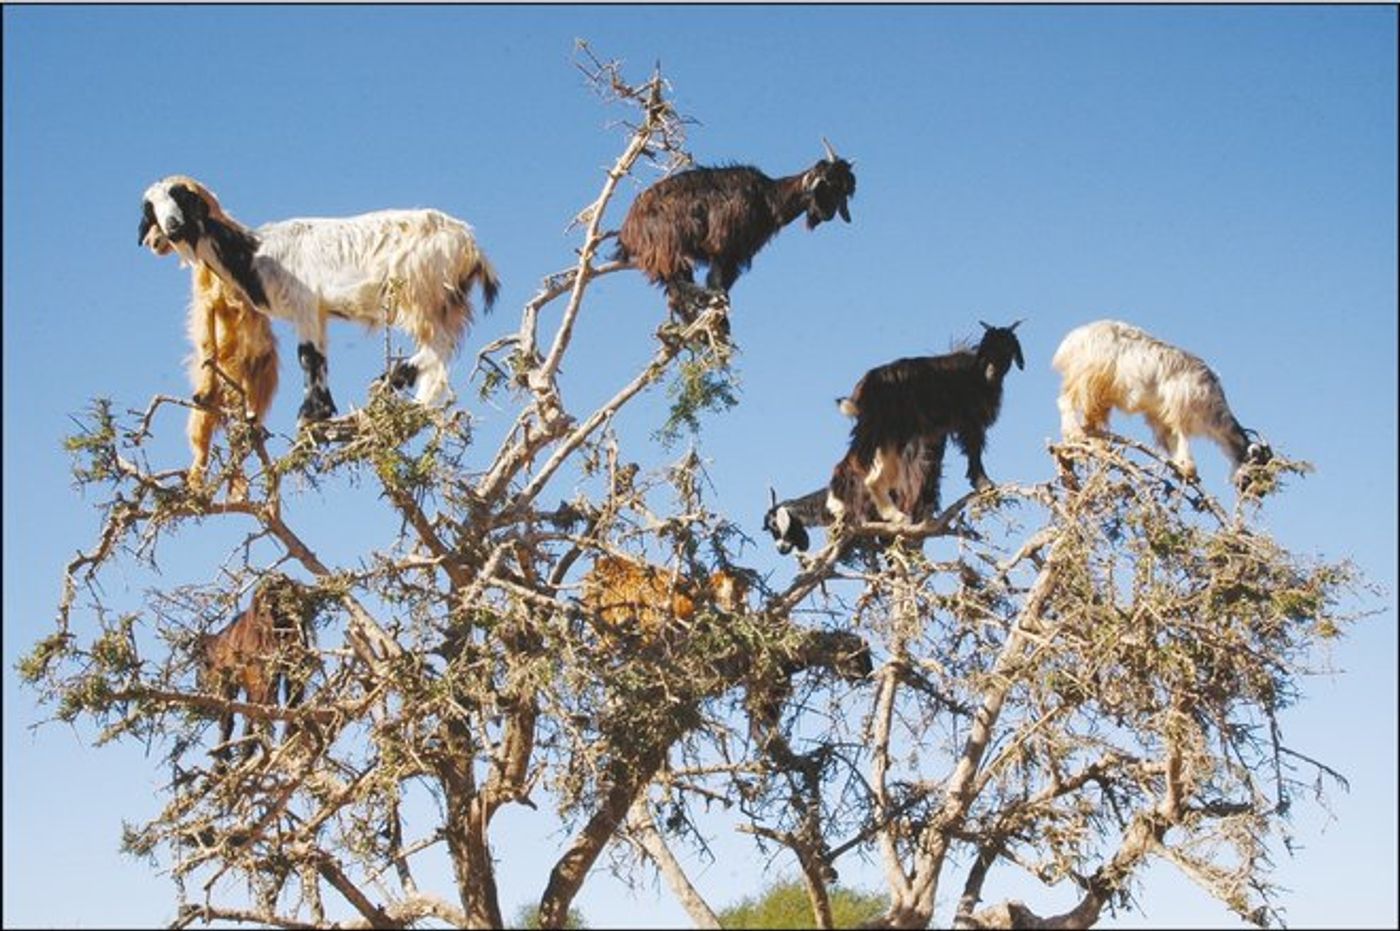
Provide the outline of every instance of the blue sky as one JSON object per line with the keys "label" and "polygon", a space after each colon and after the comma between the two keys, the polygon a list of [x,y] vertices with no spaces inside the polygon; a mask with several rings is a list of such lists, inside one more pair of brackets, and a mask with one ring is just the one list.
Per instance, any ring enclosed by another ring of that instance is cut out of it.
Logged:
{"label": "blue sky", "polygon": [[[175,171],[203,179],[244,222],[432,205],[469,220],[505,282],[497,309],[471,332],[452,383],[471,405],[470,360],[480,346],[511,329],[542,276],[573,262],[567,221],[594,196],[623,139],[570,62],[576,37],[641,79],[660,60],[701,163],[752,162],[775,176],[801,170],[819,156],[823,134],[857,164],[853,223],[783,231],[732,291],[742,404],[708,421],[702,441],[716,504],[758,537],[769,486],[796,495],[821,485],[844,447],[847,425],[832,403],[869,367],[897,356],[945,351],[952,340],[1019,317],[1027,370],[1013,373],[985,461],[994,480],[1043,481],[1051,472],[1043,447],[1058,431],[1051,353],[1070,327],[1101,317],[1121,317],[1201,355],[1216,367],[1239,419],[1318,471],[1269,503],[1262,522],[1293,551],[1355,561],[1383,589],[1378,608],[1330,657],[1340,675],[1316,677],[1283,722],[1292,744],[1350,778],[1328,816],[1311,805],[1294,816],[1301,852],[1276,856],[1293,925],[1394,926],[1396,906],[1396,9],[1387,7],[750,7],[5,7],[4,14],[4,924],[74,926],[162,923],[171,917],[172,887],[145,865],[117,854],[121,823],[151,814],[162,775],[138,747],[91,748],[88,729],[29,728],[41,714],[13,676],[14,660],[51,627],[63,563],[95,536],[93,502],[74,491],[60,443],[73,415],[99,394],[139,409],[156,393],[185,394],[187,272],[136,247],[141,191]],[[565,394],[577,409],[602,399],[646,355],[662,302],[635,274],[598,281],[565,370]],[[538,895],[544,876],[528,866],[560,843],[547,808],[501,818],[502,902],[508,913]],[[577,902],[594,927],[686,923],[664,888],[629,891],[600,873]],[[1104,925],[1220,925],[1227,913],[1163,867],[1139,891],[1145,911]],[[137,606],[145,586],[203,578],[229,544],[194,529],[164,555],[164,577],[108,575],[108,595]],[[359,402],[383,352],[381,340],[346,325],[330,333],[330,384],[342,411]],[[328,561],[351,560],[371,536],[334,502],[309,496],[303,518]],[[762,880],[751,856],[697,867],[695,881],[717,906],[755,892]],[[289,433],[299,400],[290,329],[281,324],[283,386],[269,421]],[[186,463],[182,417],[158,417],[152,458],[170,468]],[[1215,448],[1195,443],[1204,482],[1226,495],[1226,465]],[[657,390],[619,422],[644,438],[665,402]],[[747,558],[780,582],[793,568],[762,542]],[[960,457],[946,466],[945,500],[965,491]],[[878,875],[852,862],[842,879],[873,885]],[[500,407],[478,410],[487,432],[511,416]],[[613,226],[638,188],[628,182],[614,208]],[[1117,418],[1118,430],[1146,439],[1141,424]],[[649,466],[679,453],[651,447]]]}

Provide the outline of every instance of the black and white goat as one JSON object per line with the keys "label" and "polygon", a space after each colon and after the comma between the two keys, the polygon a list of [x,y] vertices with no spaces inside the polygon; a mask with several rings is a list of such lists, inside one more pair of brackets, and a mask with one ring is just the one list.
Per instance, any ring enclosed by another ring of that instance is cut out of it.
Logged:
{"label": "black and white goat", "polygon": [[867,371],[849,397],[838,401],[842,412],[855,418],[848,452],[834,470],[826,506],[838,518],[850,515],[866,521],[871,508],[883,520],[891,522],[917,521],[939,508],[942,461],[948,437],[952,436],[968,458],[968,479],[977,491],[992,486],[981,461],[987,431],[1000,412],[1004,376],[1013,364],[1024,369],[1022,350],[1014,333],[1020,320],[1004,328],[982,323],[985,332],[977,348],[963,348],[940,356],[903,358]]}
{"label": "black and white goat", "polygon": [[1075,328],[1063,339],[1052,359],[1052,367],[1063,376],[1058,402],[1063,436],[1067,439],[1104,431],[1112,408],[1144,415],[1158,444],[1170,454],[1171,461],[1187,480],[1196,480],[1197,472],[1187,438],[1206,435],[1220,446],[1232,463],[1232,477],[1238,484],[1242,465],[1267,463],[1272,457],[1272,449],[1253,432],[1242,427],[1229,408],[1217,376],[1201,358],[1162,341],[1129,324],[1112,320],[1101,320]]}
{"label": "black and white goat", "polygon": [[326,383],[325,325],[328,315],[372,325],[392,324],[412,334],[419,351],[396,366],[389,379],[396,388],[417,384],[416,400],[430,405],[448,389],[447,367],[472,318],[468,289],[479,283],[489,311],[499,287],[498,279],[467,224],[436,210],[385,210],[344,218],[296,218],[250,229],[228,215],[208,188],[181,175],[159,181],[145,191],[138,241],[160,256],[175,250],[186,263],[204,263],[249,306],[269,316],[292,321],[298,333],[298,359],[305,377],[305,396],[298,415],[302,421],[324,420],[337,410]]}
{"label": "black and white goat", "polygon": [[651,283],[665,286],[669,308],[682,319],[691,318],[690,301],[694,294],[695,263],[708,264],[707,287],[727,294],[741,272],[748,268],[757,252],[782,228],[804,214],[809,230],[838,215],[850,223],[848,200],[854,196],[856,183],[851,163],[837,156],[830,144],[822,140],[828,156],[800,174],[773,179],[752,166],[696,167],[660,180],[640,194],[632,204],[619,231],[616,257],[641,269]]}

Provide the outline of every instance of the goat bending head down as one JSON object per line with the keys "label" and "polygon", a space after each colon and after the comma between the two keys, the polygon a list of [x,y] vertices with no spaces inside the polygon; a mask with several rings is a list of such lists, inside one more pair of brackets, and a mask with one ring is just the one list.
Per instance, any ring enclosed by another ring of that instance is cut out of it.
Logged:
{"label": "goat bending head down", "polygon": [[436,401],[448,387],[447,365],[457,349],[472,316],[468,290],[479,283],[488,311],[500,287],[498,278],[466,223],[435,210],[385,210],[344,218],[310,218],[281,221],[250,229],[229,216],[209,189],[186,176],[168,176],[145,191],[138,241],[159,256],[175,252],[188,263],[203,263],[249,308],[294,323],[298,338],[298,358],[305,378],[305,394],[299,417],[306,422],[332,417],[336,409],[326,382],[325,318],[336,317],[373,325],[391,323],[413,335],[419,351],[392,371],[390,381],[396,388],[417,384],[416,400],[427,405]]}
{"label": "goat bending head down", "polygon": [[745,610],[749,583],[738,574],[722,568],[714,571],[707,578],[698,581],[658,566],[621,557],[603,555],[598,558],[583,581],[581,601],[583,608],[596,617],[606,636],[630,635],[649,643],[678,623],[688,622],[698,610],[708,606],[727,614]]}
{"label": "goat bending head down", "polygon": [[[304,696],[306,681],[315,662],[312,652],[312,606],[300,584],[279,573],[270,573],[257,584],[250,605],[219,632],[201,635],[195,647],[199,690],[235,702],[242,691],[250,704],[273,705],[284,704],[288,709],[299,706]],[[233,731],[233,711],[223,711],[220,716],[220,760],[228,758],[227,745]],[[245,738],[253,736],[253,719],[245,717]],[[252,743],[247,741],[242,751],[245,758],[252,754]],[[289,721],[284,734],[289,739],[296,730]],[[272,727],[266,722],[258,729],[269,734]]]}
{"label": "goat bending head down", "polygon": [[903,358],[869,370],[857,383],[850,397],[838,401],[842,412],[855,418],[847,454],[834,468],[826,507],[836,516],[851,514],[868,521],[871,509],[883,520],[894,522],[917,521],[939,508],[942,461],[948,436],[952,436],[968,458],[968,479],[977,491],[993,486],[981,462],[988,428],[997,420],[1001,405],[1003,381],[1012,364],[1024,369],[1022,350],[1014,332],[1021,320],[1003,328],[983,323],[984,333],[978,347],[959,349],[941,356]]}
{"label": "goat bending head down", "polygon": [[1160,447],[1168,452],[1175,467],[1189,480],[1196,480],[1197,472],[1188,441],[1189,436],[1207,436],[1219,445],[1231,461],[1233,480],[1239,484],[1243,465],[1267,463],[1272,457],[1272,449],[1253,432],[1241,426],[1230,409],[1216,373],[1199,357],[1162,341],[1129,324],[1112,320],[1101,320],[1075,328],[1063,339],[1052,359],[1052,367],[1063,376],[1058,401],[1063,436],[1068,439],[1105,430],[1111,410],[1115,407],[1129,414],[1143,413]]}
{"label": "goat bending head down", "polygon": [[823,140],[827,156],[800,174],[773,179],[752,166],[696,167],[660,180],[641,193],[632,204],[619,231],[616,257],[640,268],[651,283],[665,286],[669,308],[682,319],[691,318],[687,292],[693,291],[695,263],[708,264],[707,287],[727,294],[741,272],[749,268],[756,253],[783,227],[805,214],[809,230],[837,216],[850,223],[848,200],[855,195],[856,181],[850,162],[837,156],[830,144]]}

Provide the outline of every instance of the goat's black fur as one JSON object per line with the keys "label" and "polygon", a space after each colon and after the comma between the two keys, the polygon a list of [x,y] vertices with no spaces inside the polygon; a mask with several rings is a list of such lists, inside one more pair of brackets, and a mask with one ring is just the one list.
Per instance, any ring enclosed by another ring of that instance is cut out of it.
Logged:
{"label": "goat's black fur", "polygon": [[727,294],[740,273],[748,269],[756,253],[782,228],[804,213],[809,230],[839,214],[848,223],[850,219],[847,202],[855,194],[855,179],[850,162],[836,156],[828,145],[828,156],[800,174],[773,179],[752,166],[699,167],[665,178],[645,190],[635,199],[619,231],[616,257],[637,266],[652,283],[665,286],[669,307],[682,318],[687,318],[687,291],[693,291],[695,264],[708,264],[706,286]]}
{"label": "goat's black fur", "polygon": [[[888,467],[907,461],[924,469],[917,502],[891,501],[898,510],[915,521],[938,508],[942,461],[947,438],[951,434],[968,459],[968,479],[979,491],[993,484],[983,469],[982,456],[987,431],[999,415],[1004,377],[1012,364],[1024,369],[1021,347],[1013,332],[1020,321],[1008,327],[993,327],[984,323],[985,332],[979,345],[938,356],[903,358],[867,371],[840,407],[855,418],[848,454],[832,475],[831,493],[850,507],[858,500],[853,482],[865,482],[882,450]],[[925,446],[919,457],[909,457],[910,443],[923,439]]]}

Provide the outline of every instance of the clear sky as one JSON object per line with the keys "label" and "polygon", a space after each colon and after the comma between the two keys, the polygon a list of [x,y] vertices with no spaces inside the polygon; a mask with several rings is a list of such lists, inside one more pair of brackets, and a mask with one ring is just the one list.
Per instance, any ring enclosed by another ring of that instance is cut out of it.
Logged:
{"label": "clear sky", "polygon": [[[767,247],[732,293],[743,393],[739,408],[708,420],[702,443],[717,504],[761,541],[746,557],[780,582],[793,571],[760,534],[769,485],[790,496],[818,487],[844,448],[847,425],[833,404],[866,368],[898,356],[946,351],[951,340],[1020,317],[1027,370],[1012,372],[985,459],[994,480],[1043,481],[1052,473],[1043,445],[1058,433],[1051,353],[1070,327],[1105,316],[1123,318],[1201,355],[1216,367],[1239,419],[1318,471],[1269,503],[1263,522],[1291,550],[1354,562],[1386,590],[1371,603],[1381,608],[1332,653],[1338,673],[1309,680],[1307,700],[1283,718],[1290,744],[1344,772],[1352,784],[1327,813],[1302,805],[1293,822],[1302,850],[1275,857],[1293,925],[1396,925],[1396,501],[1397,467],[1396,9],[1389,7],[626,7],[204,8],[6,6],[4,16],[3,612],[4,616],[4,925],[157,925],[172,918],[171,884],[117,850],[122,822],[151,815],[163,773],[137,746],[91,748],[88,729],[28,728],[41,716],[12,665],[52,625],[63,563],[93,542],[98,516],[71,485],[61,439],[94,395],[142,409],[154,393],[185,394],[187,272],[136,247],[141,192],[152,181],[176,171],[203,179],[244,222],[433,205],[471,221],[505,283],[496,311],[472,332],[452,376],[459,396],[475,404],[469,361],[486,341],[511,330],[542,276],[573,263],[568,220],[593,198],[623,139],[570,62],[576,37],[642,80],[660,60],[701,163],[750,162],[777,176],[815,161],[823,134],[857,166],[852,225],[792,226]],[[637,274],[598,281],[565,373],[573,405],[599,400],[644,359],[663,304]],[[560,838],[545,807],[501,818],[502,903],[508,914],[537,897]],[[667,891],[650,885],[631,893],[600,870],[576,903],[595,927],[687,923]],[[1161,866],[1139,891],[1145,911],[1104,925],[1220,925],[1229,914]],[[331,329],[330,384],[342,410],[360,402],[382,352],[380,339],[346,325]],[[750,893],[792,864],[725,856],[694,871],[698,885],[717,907]],[[331,500],[305,518],[324,559],[347,560],[377,541]],[[229,545],[192,530],[165,554],[163,585],[204,578]],[[274,431],[290,433],[300,395],[290,328],[280,323],[283,386],[269,420]],[[159,416],[152,456],[164,468],[187,463],[182,416]],[[1214,447],[1194,444],[1205,482],[1227,497],[1225,462]],[[150,578],[110,573],[107,593],[136,606]],[[962,458],[949,452],[944,500],[965,491]],[[665,403],[658,390],[622,424],[644,425]],[[842,880],[873,887],[878,875],[852,861]],[[481,409],[485,430],[508,419],[509,408]],[[630,185],[614,206],[613,226],[638,188]],[[1145,438],[1141,424],[1117,418],[1121,431]],[[652,447],[648,466],[678,454]]]}

